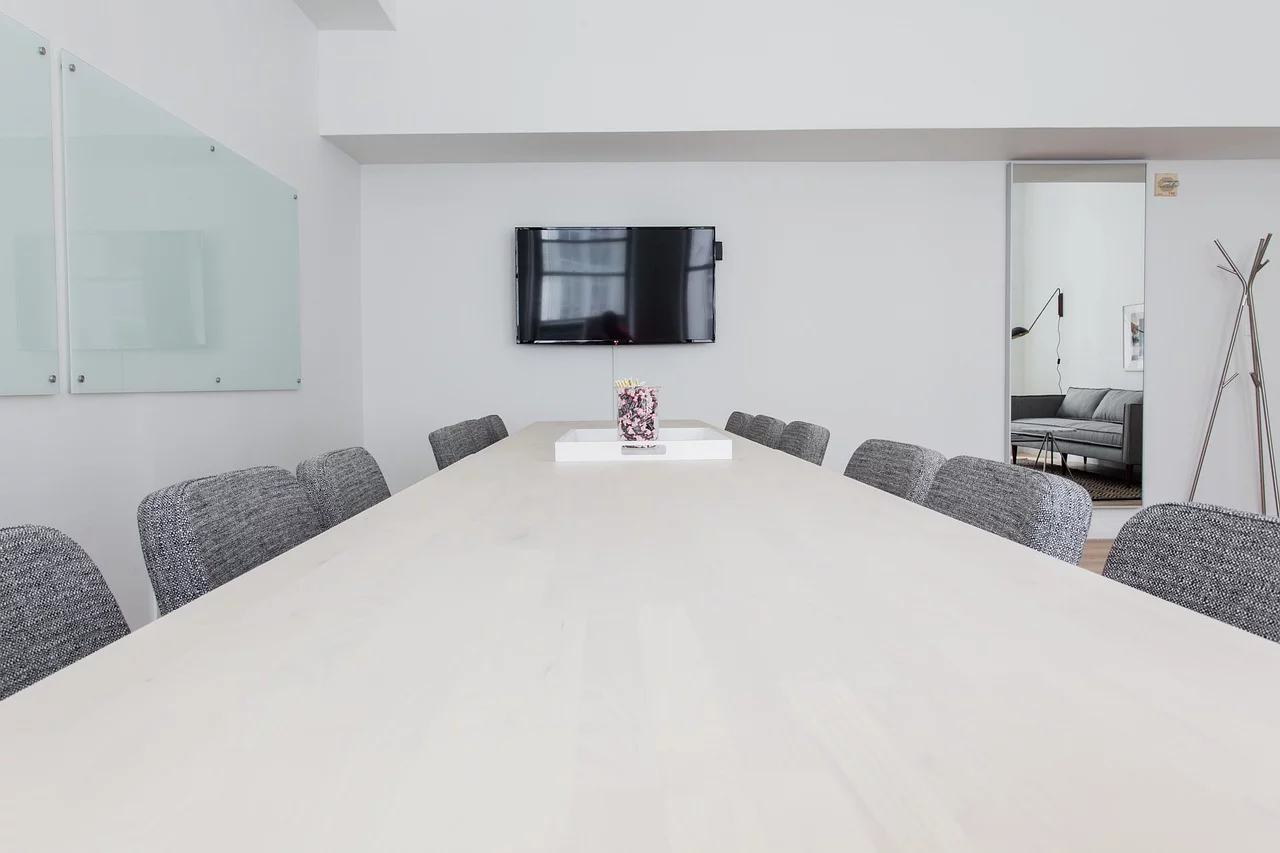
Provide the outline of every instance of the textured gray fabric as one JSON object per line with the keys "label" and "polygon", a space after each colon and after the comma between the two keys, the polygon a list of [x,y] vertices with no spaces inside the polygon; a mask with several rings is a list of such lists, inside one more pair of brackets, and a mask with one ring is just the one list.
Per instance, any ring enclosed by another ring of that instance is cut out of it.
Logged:
{"label": "textured gray fabric", "polygon": [[914,445],[879,439],[868,439],[855,450],[844,472],[846,476],[902,498],[918,503],[925,497],[937,471],[947,461],[944,455],[936,451]]}
{"label": "textured gray fabric", "polygon": [[749,423],[745,437],[751,440],[770,448],[777,449],[779,445],[785,425],[784,421],[765,415],[756,415]]}
{"label": "textured gray fabric", "polygon": [[729,417],[726,423],[725,431],[745,438],[752,416],[740,411],[734,411]]}
{"label": "textured gray fabric", "polygon": [[1093,427],[1097,422],[1091,420],[1051,417],[1026,419],[1013,422],[1011,426],[1011,432],[1015,434],[1030,435],[1040,435],[1044,433]]}
{"label": "textured gray fabric", "polygon": [[820,466],[823,462],[830,437],[830,431],[824,427],[801,421],[795,421],[788,424],[783,431],[778,448],[788,454]]}
{"label": "textured gray fabric", "polygon": [[932,509],[1067,562],[1078,564],[1088,532],[1092,513],[1092,500],[1082,487],[1062,477],[1005,463],[965,456],[959,456],[947,461],[938,471],[923,504]]}
{"label": "textured gray fabric", "polygon": [[[1012,420],[1010,430],[1011,445],[1044,449],[1043,433],[1053,432],[1053,451],[1116,462],[1132,467],[1142,464],[1143,404],[1139,402],[1124,402],[1122,422],[1117,424],[1106,420],[1051,417],[1041,415]],[[1024,413],[1035,407],[1023,401],[1034,401],[1037,405],[1046,404],[1054,397],[1023,397],[1013,396],[1012,401],[1014,411]]]}
{"label": "textured gray fabric", "polygon": [[467,420],[435,430],[428,436],[438,468],[442,470],[466,457],[483,449],[495,441],[489,427],[481,420]]}
{"label": "textured gray fabric", "polygon": [[0,527],[0,700],[130,633],[117,604],[95,564],[75,541],[55,529],[39,526]]}
{"label": "textured gray fabric", "polygon": [[491,443],[499,441],[508,437],[508,431],[501,417],[496,414],[491,414],[482,419]]}
{"label": "textured gray fabric", "polygon": [[485,449],[497,441],[496,436],[485,418],[465,421],[468,426],[468,440],[471,454]]}
{"label": "textured gray fabric", "polygon": [[1123,434],[1123,424],[1104,421],[1091,421],[1085,427],[1071,431],[1062,437],[1067,440],[1120,448],[1122,444]]}
{"label": "textured gray fabric", "polygon": [[463,458],[471,452],[468,427],[466,421],[443,427],[430,433],[428,437],[438,469],[443,470]]}
{"label": "textured gray fabric", "polygon": [[1125,523],[1114,541],[1103,571],[1104,576],[1276,642],[1280,642],[1280,519],[1201,504],[1171,503],[1148,506]]}
{"label": "textured gray fabric", "polygon": [[390,493],[384,477],[375,459],[363,447],[353,447],[322,454],[299,463],[296,473],[318,513],[322,524],[326,529],[336,525],[390,497]]}
{"label": "textured gray fabric", "polygon": [[1011,397],[1011,420],[1016,421],[1028,419],[1039,419],[1056,417],[1065,395],[1057,394],[1055,395],[1015,395]]}
{"label": "textured gray fabric", "polygon": [[1119,424],[1125,421],[1125,408],[1128,403],[1143,403],[1143,392],[1139,391],[1112,389],[1108,389],[1092,416],[1094,420],[1111,422]]}
{"label": "textured gray fabric", "polygon": [[1096,389],[1069,387],[1058,410],[1058,416],[1063,418],[1092,419],[1095,411],[1109,389],[1104,388]]}
{"label": "textured gray fabric", "polygon": [[148,495],[138,507],[138,524],[142,550],[161,614],[168,613],[323,532],[323,524],[303,485],[288,471],[272,466],[236,471],[182,482]]}

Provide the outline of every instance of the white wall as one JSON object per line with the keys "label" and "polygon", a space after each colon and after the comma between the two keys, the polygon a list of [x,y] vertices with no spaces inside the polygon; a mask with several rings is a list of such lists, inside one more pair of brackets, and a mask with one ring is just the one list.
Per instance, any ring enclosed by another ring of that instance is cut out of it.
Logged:
{"label": "white wall", "polygon": [[[1072,387],[1143,389],[1143,373],[1123,369],[1122,306],[1143,301],[1144,277],[1146,188],[1143,183],[1048,182],[1013,184],[1010,213],[1016,223],[1011,232],[1019,242],[1014,252],[1011,280],[1014,325],[1029,327],[1056,288],[1061,288],[1065,296],[1060,341],[1056,305],[1051,303],[1030,335],[1011,343],[1011,385],[1013,394],[1051,394]],[[1061,353],[1061,383],[1056,361]]]}
{"label": "white wall", "polygon": [[[435,470],[426,435],[437,426],[496,411],[515,429],[537,419],[610,418],[611,357],[617,356],[617,373],[663,385],[662,415],[722,422],[733,409],[821,423],[834,432],[826,464],[841,469],[859,441],[875,435],[929,444],[947,453],[1004,457],[1004,165],[999,163],[717,164],[516,164],[365,167],[363,190],[363,282],[365,438],[395,490]],[[713,224],[726,249],[717,271],[717,343],[706,345],[614,348],[516,345],[514,339],[513,228],[518,225],[594,224]]]}
{"label": "white wall", "polygon": [[1280,26],[1280,5],[1246,0],[1223,0],[1209,9],[1180,5],[1081,0],[1066,13],[1057,6],[1020,0],[919,0],[909,3],[855,3],[844,0],[794,0],[784,5],[726,0],[650,0],[644,4],[576,0],[399,0],[396,33],[328,32],[320,38],[321,132],[333,134],[816,129],[833,128],[1246,127],[1280,126],[1280,100],[1258,97],[1258,82],[1275,76],[1270,37]]}
{"label": "white wall", "polygon": [[[351,160],[318,136],[315,76],[317,31],[291,0],[113,0],[0,0],[0,10],[51,39],[56,50],[64,47],[299,189],[304,383],[296,392],[75,396],[67,395],[65,354],[60,375],[65,392],[54,398],[0,398],[0,524],[39,522],[59,527],[81,542],[101,566],[129,621],[136,626],[152,616],[154,604],[138,546],[135,515],[138,501],[150,491],[188,477],[257,464],[294,465],[300,458],[326,449],[358,443],[361,435],[359,252],[359,170]],[[65,287],[63,263],[59,260],[60,286]]]}
{"label": "white wall", "polygon": [[[1216,269],[1221,260],[1212,242],[1219,237],[1235,260],[1248,268],[1259,238],[1280,227],[1280,161],[1152,162],[1149,166],[1149,185],[1156,172],[1179,172],[1181,184],[1176,198],[1155,198],[1148,187],[1147,300],[1144,491],[1147,502],[1186,499],[1220,373],[1241,291],[1231,276]],[[1256,437],[1249,379],[1248,337],[1242,330],[1234,370],[1241,374],[1226,390],[1197,499],[1254,511],[1258,510]],[[1270,360],[1273,376],[1280,374],[1280,268],[1273,262],[1258,278],[1256,290],[1263,355]],[[1280,244],[1272,243],[1271,258],[1280,257]],[[1280,417],[1280,398],[1272,398],[1273,411]]]}
{"label": "white wall", "polygon": [[[1003,458],[1004,405],[1000,365],[1007,335],[1002,308],[1004,177],[1001,163],[721,164],[523,164],[365,167],[363,190],[363,297],[366,443],[381,460],[395,489],[434,470],[425,435],[436,426],[496,410],[516,429],[537,418],[607,418],[612,354],[620,375],[636,375],[664,385],[664,414],[720,421],[734,408],[826,423],[834,432],[827,464],[839,468],[860,439],[881,434],[932,445],[949,454],[967,452]],[[1238,299],[1236,285],[1216,269],[1215,236],[1246,262],[1258,238],[1280,223],[1280,162],[1276,161],[1150,163],[1149,172],[1179,171],[1182,183],[1175,199],[1154,198],[1145,187],[1147,336],[1144,489],[1147,502],[1185,499]],[[727,248],[718,272],[719,341],[710,346],[603,349],[516,346],[514,336],[511,228],[517,225],[567,223],[716,224]],[[1244,509],[1257,508],[1251,400],[1243,375],[1228,389],[1198,498]],[[1260,277],[1258,296],[1264,346],[1280,347],[1280,280],[1270,267]],[[833,330],[820,338],[804,332],[816,309]],[[1104,352],[1115,354],[1115,336],[1104,334]]]}

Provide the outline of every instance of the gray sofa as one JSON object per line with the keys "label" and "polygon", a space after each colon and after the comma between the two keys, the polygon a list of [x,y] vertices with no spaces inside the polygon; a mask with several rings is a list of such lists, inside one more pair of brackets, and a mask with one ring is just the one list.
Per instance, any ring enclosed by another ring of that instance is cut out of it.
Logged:
{"label": "gray sofa", "polygon": [[[1132,479],[1135,467],[1142,464],[1143,403],[1142,392],[1113,389],[1084,389],[1071,387],[1066,394],[1013,396],[1011,400],[1011,444],[1014,457],[1018,448],[1049,449],[1064,455],[1063,465],[1070,454],[1124,465],[1128,477]],[[1048,431],[1054,434],[1051,448],[1043,437]]]}

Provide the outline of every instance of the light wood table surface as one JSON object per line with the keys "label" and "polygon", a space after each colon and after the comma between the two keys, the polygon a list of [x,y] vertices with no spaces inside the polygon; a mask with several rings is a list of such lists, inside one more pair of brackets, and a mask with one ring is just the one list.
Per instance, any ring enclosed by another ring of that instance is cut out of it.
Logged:
{"label": "light wood table surface", "polygon": [[0,849],[16,853],[202,851],[567,851],[599,853],[801,851],[1063,851],[1269,851],[1280,849],[1280,647],[742,439],[731,462],[554,464],[552,440],[573,424],[538,424],[526,429],[0,704]]}

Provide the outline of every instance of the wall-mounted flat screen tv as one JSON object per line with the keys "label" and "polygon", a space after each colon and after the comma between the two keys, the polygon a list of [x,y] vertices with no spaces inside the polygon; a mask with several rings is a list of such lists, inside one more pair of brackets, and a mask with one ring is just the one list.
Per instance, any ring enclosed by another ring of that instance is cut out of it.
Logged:
{"label": "wall-mounted flat screen tv", "polygon": [[715,340],[715,229],[711,227],[533,227],[516,229],[517,341],[521,343],[634,344],[707,343]]}

